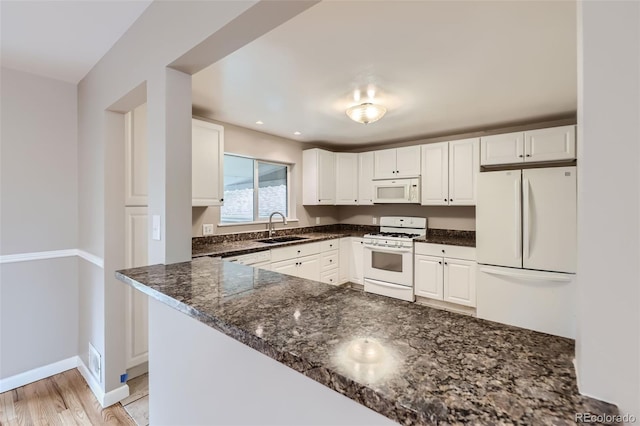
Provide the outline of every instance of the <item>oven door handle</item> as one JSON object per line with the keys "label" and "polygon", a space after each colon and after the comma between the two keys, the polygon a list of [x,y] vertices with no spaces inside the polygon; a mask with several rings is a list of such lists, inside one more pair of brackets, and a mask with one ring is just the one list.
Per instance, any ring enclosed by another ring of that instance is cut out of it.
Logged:
{"label": "oven door handle", "polygon": [[405,290],[409,288],[411,287],[397,284],[389,283],[390,282],[381,281],[369,278],[365,278],[364,281],[367,282],[381,286],[397,289],[401,289]]}
{"label": "oven door handle", "polygon": [[385,247],[367,244],[365,242],[364,246],[369,249],[372,250],[383,252],[396,253],[410,253],[413,251],[412,248],[408,248],[404,247],[405,248]]}

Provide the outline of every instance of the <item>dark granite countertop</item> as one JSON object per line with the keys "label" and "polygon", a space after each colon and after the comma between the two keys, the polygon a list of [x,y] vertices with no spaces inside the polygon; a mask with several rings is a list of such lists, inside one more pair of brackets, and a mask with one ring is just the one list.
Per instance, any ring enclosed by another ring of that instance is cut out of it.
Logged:
{"label": "dark granite countertop", "polygon": [[116,277],[154,298],[220,331],[346,396],[402,424],[574,424],[574,413],[617,414],[615,406],[583,396],[578,393],[573,363],[575,343],[571,340],[517,328],[342,287],[337,287],[207,257],[171,265],[157,265],[116,272]]}
{"label": "dark granite countertop", "polygon": [[226,257],[247,254],[286,246],[309,243],[351,236],[362,236],[364,233],[353,231],[337,231],[330,233],[315,232],[313,233],[296,233],[295,235],[306,239],[302,240],[280,243],[266,243],[255,240],[244,240],[215,243],[192,249],[192,257],[195,258],[205,256],[217,256]]}
{"label": "dark granite countertop", "polygon": [[428,243],[452,245],[460,246],[475,247],[476,244],[474,231],[462,231],[438,229],[429,229],[427,236],[416,238],[414,242],[424,242]]}

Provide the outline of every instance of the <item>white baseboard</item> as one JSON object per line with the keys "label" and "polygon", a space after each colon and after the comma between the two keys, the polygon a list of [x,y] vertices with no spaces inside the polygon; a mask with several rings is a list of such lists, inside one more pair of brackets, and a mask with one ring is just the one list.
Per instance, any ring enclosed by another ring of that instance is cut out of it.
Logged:
{"label": "white baseboard", "polygon": [[81,358],[77,357],[77,367],[83,377],[89,386],[94,395],[102,407],[105,408],[116,403],[129,396],[129,388],[127,384],[123,384],[119,387],[109,392],[105,393],[100,385],[84,363]]}
{"label": "white baseboard", "polygon": [[69,358],[50,364],[27,371],[4,379],[0,379],[0,393],[8,391],[46,378],[77,367],[79,360],[78,356],[74,356]]}
{"label": "white baseboard", "polygon": [[101,268],[104,268],[104,259],[101,258],[86,251],[79,249],[66,249],[62,250],[58,250],[39,252],[22,253],[7,255],[0,255],[0,264],[22,262],[28,261],[43,260],[59,258],[77,256]]}

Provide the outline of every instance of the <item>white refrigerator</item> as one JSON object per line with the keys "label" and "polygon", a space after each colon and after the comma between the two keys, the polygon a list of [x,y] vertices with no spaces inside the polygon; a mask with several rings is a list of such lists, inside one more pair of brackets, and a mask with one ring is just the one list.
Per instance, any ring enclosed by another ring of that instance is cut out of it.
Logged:
{"label": "white refrigerator", "polygon": [[576,260],[576,167],[549,167],[532,169],[483,172],[479,174],[476,213],[476,237],[478,269],[477,282],[477,317],[565,337],[575,338],[576,292],[575,276]]}

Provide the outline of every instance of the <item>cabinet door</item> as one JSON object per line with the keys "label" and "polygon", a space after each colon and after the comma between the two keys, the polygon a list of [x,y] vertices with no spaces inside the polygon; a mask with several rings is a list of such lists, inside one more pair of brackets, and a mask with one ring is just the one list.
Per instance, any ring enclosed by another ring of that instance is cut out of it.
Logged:
{"label": "cabinet door", "polygon": [[421,158],[420,145],[416,145],[396,149],[396,173],[395,177],[416,177],[420,176],[421,170]]}
{"label": "cabinet door", "polygon": [[351,252],[349,272],[349,281],[354,283],[363,285],[364,275],[363,263],[364,261],[364,255],[363,238],[351,238]]}
{"label": "cabinet door", "polygon": [[[125,321],[125,332],[126,364],[128,368],[144,363],[148,360],[148,297],[143,293],[127,286],[125,297],[126,312]],[[130,268],[148,265],[147,247],[148,223],[148,216],[147,207],[126,207],[125,212],[125,267]]]}
{"label": "cabinet door", "polygon": [[576,158],[575,126],[571,125],[530,131],[525,132],[524,136],[525,140],[525,162],[569,160]]}
{"label": "cabinet door", "polygon": [[415,282],[414,295],[440,300],[443,300],[443,257],[436,257],[420,255],[415,255],[415,268],[414,272],[415,278]]}
{"label": "cabinet door", "polygon": [[396,177],[396,149],[387,149],[383,150],[373,151],[374,159],[374,179],[387,179]]}
{"label": "cabinet door", "polygon": [[307,279],[316,281],[320,281],[320,277],[321,263],[319,255],[314,255],[312,256],[308,256],[297,259],[297,272],[296,276]]}
{"label": "cabinet door", "polygon": [[449,176],[448,180],[449,184],[449,205],[476,205],[476,195],[477,179],[480,167],[479,160],[480,143],[478,138],[474,138],[449,142]]}
{"label": "cabinet door", "polygon": [[449,205],[448,182],[448,142],[421,145],[422,166],[421,183],[421,205]]}
{"label": "cabinet door", "polygon": [[481,156],[480,165],[493,165],[502,164],[519,163],[524,161],[524,132],[516,132],[514,133],[503,134],[484,137],[481,138]]}
{"label": "cabinet door", "polygon": [[335,156],[336,171],[335,175],[336,189],[336,200],[335,204],[340,205],[356,205],[358,202],[358,153],[336,153]]}
{"label": "cabinet door", "polygon": [[223,171],[224,149],[224,131],[222,126],[199,120],[193,118],[192,123],[192,206],[220,206],[223,201]]}
{"label": "cabinet door", "polygon": [[358,205],[373,205],[373,200],[374,192],[373,185],[374,163],[374,153],[372,152],[358,153]]}
{"label": "cabinet door", "polygon": [[334,270],[329,271],[325,272],[322,272],[321,275],[320,281],[327,284],[335,285],[339,284],[338,271],[334,269]]}
{"label": "cabinet door", "polygon": [[125,206],[147,206],[147,174],[148,169],[147,144],[147,134],[146,103],[125,114]]}
{"label": "cabinet door", "polygon": [[331,205],[335,204],[336,177],[335,158],[335,153],[323,150],[318,150],[318,197],[319,201],[318,204]]}
{"label": "cabinet door", "polygon": [[339,283],[341,284],[345,283],[349,281],[350,274],[349,274],[351,251],[351,237],[340,238],[339,257],[340,257],[339,266]]}
{"label": "cabinet door", "polygon": [[476,306],[476,269],[477,263],[464,260],[444,258],[444,300],[448,302],[474,307]]}
{"label": "cabinet door", "polygon": [[295,276],[298,276],[298,260],[299,259],[296,258],[278,262],[273,262],[271,265],[271,270],[278,273]]}

